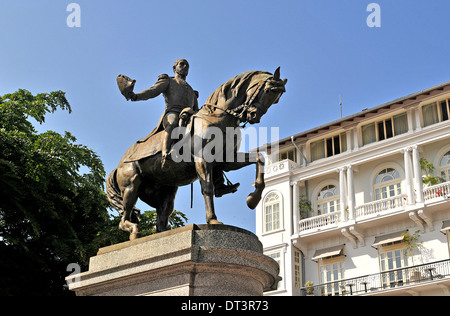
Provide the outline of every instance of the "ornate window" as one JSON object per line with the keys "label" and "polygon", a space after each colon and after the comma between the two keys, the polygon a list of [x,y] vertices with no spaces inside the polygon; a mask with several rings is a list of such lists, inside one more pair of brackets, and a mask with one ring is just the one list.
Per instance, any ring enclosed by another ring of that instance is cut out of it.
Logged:
{"label": "ornate window", "polygon": [[271,193],[265,198],[264,205],[264,232],[268,232],[280,229],[281,225],[280,209],[281,201],[280,196],[276,193]]}
{"label": "ornate window", "polygon": [[449,151],[441,158],[440,162],[439,169],[441,177],[447,181],[450,181],[450,151]]}
{"label": "ornate window", "polygon": [[384,199],[396,196],[401,194],[401,180],[399,172],[395,169],[391,168],[385,168],[376,176],[374,188],[375,190],[375,199],[378,200]]}
{"label": "ornate window", "polygon": [[320,215],[336,212],[340,210],[340,195],[339,190],[336,186],[332,185],[328,185],[323,187],[319,193],[317,197],[316,203],[317,207],[317,214]]}

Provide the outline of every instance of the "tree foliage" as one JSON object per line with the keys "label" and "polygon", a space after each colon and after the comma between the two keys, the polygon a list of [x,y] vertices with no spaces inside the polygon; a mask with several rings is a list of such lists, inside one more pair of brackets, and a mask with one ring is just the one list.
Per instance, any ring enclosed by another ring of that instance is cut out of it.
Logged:
{"label": "tree foliage", "polygon": [[[12,94],[7,94],[0,97],[0,272],[0,295],[74,295],[65,288],[65,278],[71,271],[66,271],[68,263],[78,263],[83,271],[87,270],[89,258],[95,255],[99,248],[128,240],[130,235],[118,229],[120,218],[109,215],[109,204],[104,191],[105,171],[102,162],[95,152],[87,147],[76,143],[76,138],[68,131],[62,135],[53,131],[38,133],[30,121],[31,118],[41,124],[45,122],[45,115],[60,109],[71,112],[71,108],[62,91],[32,95],[28,90],[20,90]],[[145,211],[140,216],[140,228],[142,236],[154,233],[156,218],[156,211]],[[187,219],[183,213],[175,211],[170,220],[171,228],[183,226]]]}
{"label": "tree foliage", "polygon": [[[29,91],[21,90],[0,97],[0,278],[0,294],[9,295],[30,294],[49,295],[62,293],[67,264],[75,261],[85,267],[94,250],[91,246],[94,238],[109,220],[107,209],[108,204],[103,188],[105,173],[101,160],[91,149],[75,143],[76,138],[68,132],[63,135],[50,131],[38,134],[30,121],[30,117],[43,124],[46,113],[52,113],[59,108],[70,112],[71,108],[62,91],[32,95]],[[83,166],[84,173],[79,172]]]}

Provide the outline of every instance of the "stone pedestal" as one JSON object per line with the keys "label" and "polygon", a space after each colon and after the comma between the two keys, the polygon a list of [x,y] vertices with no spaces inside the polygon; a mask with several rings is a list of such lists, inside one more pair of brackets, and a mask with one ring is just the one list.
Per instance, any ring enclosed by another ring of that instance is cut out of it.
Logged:
{"label": "stone pedestal", "polygon": [[193,224],[184,227],[100,249],[97,255],[90,259],[89,271],[67,277],[69,289],[75,291],[77,295],[140,296],[170,295],[193,296],[261,296],[263,292],[274,288],[279,280],[279,266],[271,257],[263,255],[262,245],[254,234],[241,228],[224,225],[197,225]]}

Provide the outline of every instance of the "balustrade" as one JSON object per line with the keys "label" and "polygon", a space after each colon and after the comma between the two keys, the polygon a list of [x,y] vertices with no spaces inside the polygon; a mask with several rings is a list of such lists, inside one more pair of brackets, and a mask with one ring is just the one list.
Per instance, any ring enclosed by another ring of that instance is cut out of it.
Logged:
{"label": "balustrade", "polygon": [[444,183],[438,184],[424,189],[424,197],[425,201],[428,201],[439,198],[444,198],[449,199],[450,197],[450,182],[446,182]]}
{"label": "balustrade", "polygon": [[[393,197],[363,204],[356,207],[356,219],[375,217],[379,215],[386,214],[400,210],[407,205],[407,195],[405,194]],[[310,218],[302,219],[299,223],[299,232],[339,223],[341,220],[340,212],[336,212],[312,217]],[[429,187],[423,189],[425,202],[439,201],[439,199],[444,200],[450,200],[450,181]]]}
{"label": "balustrade", "polygon": [[407,197],[408,196],[404,195],[397,196],[368,203],[364,204],[360,206],[356,207],[356,214],[357,218],[377,215],[385,212],[392,211],[397,209],[402,208],[407,204]]}
{"label": "balustrade", "polygon": [[301,231],[318,228],[331,225],[334,225],[340,222],[340,212],[334,212],[326,214],[325,214],[308,218],[300,220],[299,223],[299,231]]}
{"label": "balustrade", "polygon": [[349,279],[345,279],[301,288],[302,293],[310,295],[321,296],[363,295],[385,290],[396,288],[400,288],[406,285],[420,285],[421,282],[446,279],[450,277],[450,260],[445,260],[397,269],[385,271],[378,273],[358,277]]}

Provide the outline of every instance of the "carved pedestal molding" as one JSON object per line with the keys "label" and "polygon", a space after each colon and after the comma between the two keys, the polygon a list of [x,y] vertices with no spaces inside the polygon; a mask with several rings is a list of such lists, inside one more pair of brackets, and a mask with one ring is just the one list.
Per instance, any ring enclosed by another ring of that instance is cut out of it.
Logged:
{"label": "carved pedestal molding", "polygon": [[263,254],[262,244],[253,233],[236,227],[224,225],[189,225],[184,227],[100,249],[97,256],[90,258],[89,271],[76,275],[72,275],[66,278],[70,290],[81,296],[152,296],[156,295],[197,296],[262,296],[264,291],[273,290],[279,281],[279,267],[276,261]]}

